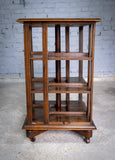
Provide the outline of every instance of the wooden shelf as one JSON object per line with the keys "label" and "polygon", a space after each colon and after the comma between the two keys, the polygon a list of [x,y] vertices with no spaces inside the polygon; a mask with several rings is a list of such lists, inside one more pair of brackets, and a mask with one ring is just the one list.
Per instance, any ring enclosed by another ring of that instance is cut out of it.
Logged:
{"label": "wooden shelf", "polygon": [[[83,83],[81,84],[87,85],[86,80],[85,82],[84,78],[80,77],[68,77],[68,83],[73,83],[71,84],[75,83],[78,84],[76,83],[80,84]],[[55,77],[52,77],[48,78],[48,80],[49,84],[56,83],[56,78]],[[43,82],[43,78],[41,78],[33,77],[32,80],[32,82]],[[67,78],[65,77],[61,77],[61,82],[59,83],[66,83],[67,82]]]}
{"label": "wooden shelf", "polygon": [[[71,86],[73,87],[65,87],[67,86],[63,87],[65,86],[55,87],[51,86],[49,87],[48,88],[48,93],[88,93],[88,95],[91,91],[87,86],[83,87]],[[35,82],[34,85],[34,89],[31,90],[31,93],[43,93],[43,84],[38,82]]]}
{"label": "wooden shelf", "polygon": [[74,21],[79,22],[84,21],[88,22],[87,21],[91,22],[92,21],[99,22],[97,21],[102,21],[102,19],[98,18],[21,18],[23,19],[18,19],[15,21],[20,22],[38,22],[36,21],[43,22],[54,22],[52,21],[56,22],[54,21],[63,22],[68,22],[66,21],[70,22]]}
{"label": "wooden shelf", "polygon": [[[68,82],[66,82],[66,78],[62,78],[62,81],[60,83],[56,83],[54,78],[48,79],[49,83],[48,84],[48,93],[90,93],[90,89],[88,88],[87,84],[83,78],[76,77],[73,77],[69,78]],[[41,78],[42,79],[38,78],[33,78],[32,80],[33,90],[32,88],[31,93],[43,93],[43,79]]]}
{"label": "wooden shelf", "polygon": [[[84,102],[74,101],[70,101],[70,105],[71,115],[69,111],[68,110],[68,115],[65,111],[66,115],[62,114],[61,114],[57,112],[57,114],[49,114],[49,120],[50,118],[49,125],[45,124],[44,123],[44,113],[43,108],[45,107],[40,107],[41,104],[43,104],[43,101],[36,101],[35,104],[36,105],[33,112],[33,120],[32,124],[27,124],[26,120],[23,127],[23,129],[32,129],[37,130],[38,128],[38,127],[43,129],[49,128],[51,131],[54,127],[55,124],[55,131],[56,129],[60,129],[64,130],[66,129],[68,130],[70,128],[74,130],[81,129],[82,130],[88,129],[95,130],[96,128],[94,124],[90,122],[86,114],[86,107]],[[50,113],[51,113],[52,108],[54,111],[56,103],[55,101],[49,101],[49,105]],[[63,109],[64,110],[66,106],[66,101],[62,101],[62,103],[61,105]],[[82,112],[81,114],[72,114],[75,113],[79,113]],[[63,124],[63,128],[62,126]]]}
{"label": "wooden shelf", "polygon": [[[68,52],[58,52],[60,53],[56,52],[48,52],[48,60],[90,60],[88,61],[92,60],[92,57],[90,57],[89,58],[88,53],[70,52],[66,53]],[[43,60],[43,57],[42,52],[32,52],[30,59],[33,60]]]}
{"label": "wooden shelf", "polygon": [[[86,106],[84,102],[82,101],[75,101],[71,100],[73,101],[69,101],[69,104],[68,113],[69,111],[74,112],[86,112]],[[49,101],[49,108],[50,112],[56,111],[55,105],[56,107],[56,101]],[[35,108],[43,108],[43,101],[34,101],[33,106]],[[65,101],[61,101],[61,107],[62,107],[61,111],[64,112],[68,110],[66,110],[67,104],[67,102]]]}
{"label": "wooden shelf", "polygon": [[[86,107],[84,102],[82,101],[83,102],[77,101],[70,101],[69,103],[69,107],[67,112],[66,109],[67,105],[66,101],[62,101],[61,104],[62,109],[61,112],[57,112],[56,109],[56,101],[49,101],[49,110],[50,124],[54,122],[58,122],[60,124],[66,124],[70,123],[74,124],[74,122],[79,123],[83,123],[84,121],[84,124],[89,123],[90,123],[88,117],[87,119],[86,111]],[[44,122],[44,118],[43,120],[44,115],[42,114],[44,114],[43,109],[44,108],[43,105],[43,101],[35,101],[34,105],[33,103],[34,109],[33,116],[33,120],[35,123]]]}
{"label": "wooden shelf", "polygon": [[[46,124],[43,122],[36,121],[35,123],[33,120],[32,124],[28,124],[27,122],[27,118],[26,118],[23,125],[22,129],[25,130],[31,130],[35,131],[42,130],[46,131],[49,130],[66,130],[85,131],[90,130],[88,131],[96,130],[96,127],[93,121],[91,122],[87,122],[87,121],[86,119],[86,123],[82,123],[82,121],[77,123],[75,122],[76,123],[72,122],[70,124],[70,120],[68,124],[68,121],[64,123],[59,121],[58,120],[58,125],[57,122],[49,122],[49,124]],[[66,120],[70,117],[72,116],[68,116],[68,118],[65,117],[65,121]],[[86,118],[83,118],[79,117],[78,119],[82,118],[80,119],[82,120]],[[51,116],[51,120],[53,120],[53,116]],[[78,118],[76,117],[74,120],[75,120]]]}
{"label": "wooden shelf", "polygon": [[48,55],[48,60],[91,60],[91,57],[88,57],[88,53],[82,53],[72,52],[68,53],[64,52],[57,53],[53,52],[49,52]]}
{"label": "wooden shelf", "polygon": [[89,87],[81,87],[83,88],[72,86],[74,87],[65,87],[61,86],[63,87],[59,86],[61,87],[49,87],[48,93],[88,93],[89,94],[90,93],[90,89],[87,88]]}

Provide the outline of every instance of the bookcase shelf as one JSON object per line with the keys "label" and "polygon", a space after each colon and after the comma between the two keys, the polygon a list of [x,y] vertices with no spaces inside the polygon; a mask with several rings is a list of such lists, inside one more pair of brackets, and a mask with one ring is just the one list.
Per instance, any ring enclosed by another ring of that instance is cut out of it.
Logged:
{"label": "bookcase shelf", "polygon": [[[87,60],[91,61],[92,59],[92,57],[90,57],[89,58],[88,53],[84,53],[70,52],[69,53],[65,52],[59,52],[61,53],[53,52],[48,52],[48,60]],[[33,52],[31,55],[30,59],[33,60],[43,60],[43,56],[42,52]]]}
{"label": "bookcase shelf", "polygon": [[[43,19],[18,19],[17,22],[23,23],[24,29],[24,40],[25,62],[25,68],[26,90],[27,116],[22,129],[26,130],[26,136],[32,140],[30,141],[35,141],[35,136],[36,136],[48,130],[72,130],[86,138],[85,139],[86,143],[89,143],[92,136],[92,131],[96,129],[96,127],[93,121],[93,87],[94,58],[95,32],[96,22],[103,21],[98,18],[56,18],[58,19],[50,18],[45,18]],[[33,51],[33,45],[32,28],[41,26],[42,30],[42,51]],[[77,27],[79,31],[79,52],[70,52],[70,27]],[[48,51],[48,27],[55,27],[55,51]],[[74,77],[70,77],[70,61],[75,59],[78,63],[78,76]],[[35,76],[34,61],[38,61],[42,61],[43,74],[42,78]],[[84,27],[88,27],[88,51],[86,52],[83,51],[83,35]],[[50,60],[55,61],[55,67],[55,77],[48,77],[49,70],[48,69],[48,65]],[[65,27],[65,51],[61,51],[61,27]],[[87,82],[83,77],[83,61],[87,61],[88,65],[87,70]],[[65,77],[61,77],[61,63],[63,59],[65,62]],[[72,101],[70,95],[73,94],[78,94],[78,99]],[[55,100],[49,100],[50,93],[55,94]],[[36,98],[36,94],[40,94],[41,92],[43,96],[43,100],[40,100],[39,95],[37,100]],[[61,95],[65,93],[65,100],[62,100]],[[85,102],[83,97],[84,93],[86,96]]]}
{"label": "bookcase shelf", "polygon": [[[66,82],[66,78],[62,78],[62,81],[58,83],[55,80],[55,78],[49,78],[48,81],[49,82],[48,85],[48,93],[90,93],[91,89],[90,91],[90,87],[89,89],[86,82],[83,78],[76,77],[72,77],[70,78],[69,78],[68,82]],[[32,88],[31,93],[43,93],[43,79],[41,78],[42,79],[38,78],[33,78],[32,80],[33,90]]]}

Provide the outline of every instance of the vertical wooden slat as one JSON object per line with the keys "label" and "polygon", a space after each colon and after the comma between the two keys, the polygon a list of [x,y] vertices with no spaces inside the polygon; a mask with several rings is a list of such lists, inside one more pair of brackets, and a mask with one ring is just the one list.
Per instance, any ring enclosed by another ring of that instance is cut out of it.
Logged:
{"label": "vertical wooden slat", "polygon": [[[66,26],[65,29],[65,33],[66,39],[65,37],[66,41],[66,52],[69,52],[69,26]],[[69,84],[69,78],[70,74],[69,76],[70,72],[70,64],[69,60],[66,60],[66,80]],[[66,109],[68,112],[69,108],[69,94],[66,94]]]}
{"label": "vertical wooden slat", "polygon": [[[88,86],[90,89],[91,85],[91,61],[88,61]],[[91,54],[91,46],[92,36],[92,32],[91,23],[89,26],[89,55],[88,55],[90,58]],[[90,102],[90,96],[88,93],[87,98],[87,115],[89,118],[89,114]]]}
{"label": "vertical wooden slat", "polygon": [[43,57],[43,90],[44,104],[44,122],[47,123],[49,122],[49,110],[48,95],[48,58],[47,43],[47,25],[48,24],[44,23],[42,25],[42,43]]}
{"label": "vertical wooden slat", "polygon": [[[30,39],[31,43],[30,41],[31,45],[30,48],[31,46],[31,51],[33,51],[33,47],[32,36],[32,26],[30,26]],[[32,79],[34,76],[34,64],[32,59],[31,61],[31,73]],[[35,94],[33,92],[32,97],[32,102],[36,101],[35,100]],[[34,89],[34,83],[32,83],[32,89]]]}
{"label": "vertical wooden slat", "polygon": [[[83,26],[80,26],[79,29],[79,52],[83,52]],[[79,78],[80,80],[83,76],[83,61],[80,60],[79,63]],[[79,94],[79,100],[82,101],[82,94]]]}
{"label": "vertical wooden slat", "polygon": [[[55,28],[55,50],[56,52],[60,52],[61,48],[60,50],[61,47],[60,46],[60,40],[61,42],[60,37],[60,25],[56,25]],[[56,82],[61,82],[61,61],[60,60],[56,60]],[[56,94],[56,109],[57,111],[61,111],[61,94]]]}
{"label": "vertical wooden slat", "polygon": [[90,103],[90,122],[92,122],[92,118],[93,104],[93,81],[94,67],[94,54],[95,40],[95,33],[96,23],[94,23],[93,26],[93,30],[92,43],[92,56],[91,69],[91,90]]}
{"label": "vertical wooden slat", "polygon": [[27,121],[28,125],[30,123],[31,125],[32,121],[32,103],[31,88],[31,65],[30,61],[31,45],[31,31],[30,27],[28,23],[24,23],[24,43],[25,59],[25,72],[26,88],[26,95],[27,111]]}

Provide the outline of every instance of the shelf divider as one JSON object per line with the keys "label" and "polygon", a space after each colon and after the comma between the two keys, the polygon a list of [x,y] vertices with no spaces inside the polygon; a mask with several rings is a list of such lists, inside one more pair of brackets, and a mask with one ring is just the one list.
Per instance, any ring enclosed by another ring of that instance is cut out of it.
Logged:
{"label": "shelf divider", "polygon": [[47,43],[47,24],[44,22],[42,25],[42,42],[43,56],[43,90],[44,104],[44,122],[47,123],[49,122],[49,109],[48,94],[48,58]]}
{"label": "shelf divider", "polygon": [[94,23],[93,26],[92,41],[92,55],[91,68],[91,88],[90,101],[90,121],[92,124],[92,119],[93,105],[93,81],[94,67],[94,53],[95,39],[95,33],[96,23]]}
{"label": "shelf divider", "polygon": [[[91,57],[91,47],[92,43],[91,45],[92,41],[92,26],[90,23],[89,28],[89,49],[88,47],[89,53],[89,57]],[[90,89],[91,85],[91,61],[88,61],[88,86]],[[89,119],[89,117],[90,103],[90,94],[88,94],[87,97],[87,115]]]}
{"label": "shelf divider", "polygon": [[[69,51],[69,26],[66,26],[65,29],[66,45],[66,52],[70,52]],[[66,79],[67,83],[69,82],[70,72],[70,64],[69,60],[66,60],[66,77],[67,81]],[[70,95],[68,94],[66,94],[66,101],[67,105],[66,109],[68,112],[69,108],[69,103]],[[67,54],[68,53],[66,53],[66,54]]]}
{"label": "shelf divider", "polygon": [[26,25],[24,22],[24,42],[25,58],[25,71],[26,87],[26,96],[27,112],[27,123],[30,124],[32,123],[32,100],[31,89],[32,91],[31,86],[31,79],[32,75],[31,74],[31,64],[30,60],[31,46],[31,26],[27,23]]}
{"label": "shelf divider", "polygon": [[[80,26],[79,29],[79,52],[83,52],[83,26]],[[83,61],[80,60],[79,63],[79,78],[82,78],[83,76]],[[79,94],[79,100],[82,101],[82,94]]]}
{"label": "shelf divider", "polygon": [[[60,35],[60,25],[56,25],[55,28],[55,50],[56,52],[60,52],[61,50],[61,49],[60,46],[61,48],[60,43],[61,40]],[[61,61],[60,60],[56,60],[56,82],[61,82]],[[56,97],[56,109],[57,111],[61,111],[61,94],[58,94],[57,92]]]}

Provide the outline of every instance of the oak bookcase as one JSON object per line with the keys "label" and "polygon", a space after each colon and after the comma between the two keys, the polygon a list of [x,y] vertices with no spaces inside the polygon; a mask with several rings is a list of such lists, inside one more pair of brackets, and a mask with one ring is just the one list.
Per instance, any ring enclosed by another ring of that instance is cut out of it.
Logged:
{"label": "oak bookcase", "polygon": [[[26,131],[26,135],[32,140],[30,141],[35,141],[35,136],[45,131],[50,130],[72,130],[77,133],[83,136],[86,143],[89,143],[92,136],[92,130],[96,130],[96,127],[94,123],[92,118],[93,106],[93,83],[94,61],[94,56],[95,34],[96,22],[102,21],[102,19],[96,18],[53,18],[35,19],[18,19],[17,22],[23,23],[24,29],[24,40],[25,62],[25,68],[26,90],[27,114],[24,124],[22,128]],[[32,44],[32,27],[42,27],[42,51],[34,51]],[[70,27],[78,27],[79,33],[79,42],[75,45],[79,45],[79,52],[70,52]],[[55,52],[48,51],[48,27],[55,27]],[[34,77],[34,61],[42,61],[43,67],[43,77]],[[79,66],[78,73],[78,77],[70,77],[70,61],[74,60],[78,61]],[[86,25],[88,28],[88,52],[83,52],[83,29]],[[48,77],[48,60],[55,60],[55,77]],[[61,52],[61,35],[60,28],[65,26],[65,52]],[[66,77],[61,77],[61,60],[65,60],[66,67],[65,68],[66,72]],[[87,82],[83,76],[83,61],[87,61],[88,65],[87,74]],[[35,93],[43,93],[43,101],[35,99]],[[50,101],[48,97],[51,92],[57,95],[55,101]],[[78,100],[70,100],[70,94],[73,93],[78,94]],[[65,101],[61,99],[61,94],[65,92],[66,96]],[[83,94],[86,94],[86,102],[83,101]]]}

